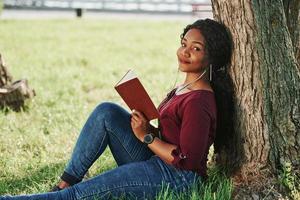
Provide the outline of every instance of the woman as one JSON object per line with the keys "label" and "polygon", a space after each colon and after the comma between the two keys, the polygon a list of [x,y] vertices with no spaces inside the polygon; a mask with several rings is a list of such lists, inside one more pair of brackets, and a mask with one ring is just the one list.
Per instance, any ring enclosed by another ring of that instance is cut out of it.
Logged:
{"label": "woman", "polygon": [[[213,81],[230,61],[232,45],[230,35],[225,26],[213,20],[207,19],[197,21],[185,28],[181,36],[181,45],[177,52],[179,70],[187,75],[184,83],[170,92],[167,97],[159,106],[160,121],[158,130],[151,126],[142,113],[136,110],[129,113],[118,105],[111,103],[103,103],[98,106],[89,117],[80,134],[71,158],[62,175],[61,180],[53,190],[49,193],[11,197],[1,197],[0,199],[61,199],[65,200],[72,199],[109,199],[123,196],[127,198],[146,199],[153,199],[160,191],[163,185],[168,187],[177,193],[187,191],[193,184],[206,178],[207,169],[206,165],[209,148],[215,139],[217,124],[217,109],[215,97],[219,95],[213,92],[216,86]],[[103,152],[108,145],[119,167],[82,182],[84,175]]]}

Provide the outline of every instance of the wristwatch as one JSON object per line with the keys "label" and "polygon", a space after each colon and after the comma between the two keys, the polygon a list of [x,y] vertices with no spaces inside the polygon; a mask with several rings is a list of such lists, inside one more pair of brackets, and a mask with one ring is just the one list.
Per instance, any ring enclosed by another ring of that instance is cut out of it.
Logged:
{"label": "wristwatch", "polygon": [[147,133],[144,137],[143,143],[144,142],[146,144],[151,144],[154,140],[155,136],[150,133],[148,135]]}

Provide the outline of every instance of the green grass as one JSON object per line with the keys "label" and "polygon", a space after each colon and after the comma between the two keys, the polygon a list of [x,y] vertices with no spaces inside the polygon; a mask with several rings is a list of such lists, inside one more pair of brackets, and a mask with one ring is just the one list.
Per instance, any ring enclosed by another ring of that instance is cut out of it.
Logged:
{"label": "green grass", "polygon": [[160,193],[158,195],[156,199],[159,200],[167,200],[171,199],[182,200],[200,200],[198,199],[205,200],[228,200],[232,199],[232,182],[228,179],[226,177],[221,171],[216,168],[214,168],[209,170],[209,178],[204,183],[202,182],[193,185],[190,191],[184,193],[176,194],[175,194],[171,191],[170,191],[168,187],[164,187]]}
{"label": "green grass", "polygon": [[[58,179],[70,155],[79,132],[89,114],[98,103],[105,101],[112,101],[125,105],[112,87],[129,68],[134,69],[157,105],[172,86],[176,77],[177,67],[176,51],[179,45],[179,36],[186,22],[180,21],[172,21],[98,20],[75,20],[0,20],[0,52],[5,59],[14,80],[25,78],[29,80],[29,86],[35,89],[37,96],[30,102],[28,110],[19,113],[11,112],[6,113],[0,112],[0,194],[14,194],[44,192],[49,190]],[[231,189],[231,182],[217,172],[203,187],[191,191],[191,199],[196,199],[200,195],[206,197],[200,199],[230,199]],[[90,174],[94,175],[115,167],[116,165],[108,149],[91,169]],[[172,192],[168,191],[161,193],[158,199],[169,199]],[[188,199],[183,195],[177,199]]]}

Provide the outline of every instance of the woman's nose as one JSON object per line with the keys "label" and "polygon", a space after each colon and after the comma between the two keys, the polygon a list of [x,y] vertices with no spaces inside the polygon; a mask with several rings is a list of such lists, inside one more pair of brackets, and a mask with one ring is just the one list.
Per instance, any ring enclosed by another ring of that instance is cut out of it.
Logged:
{"label": "woman's nose", "polygon": [[189,57],[190,53],[188,48],[184,48],[182,52],[182,53],[185,57]]}

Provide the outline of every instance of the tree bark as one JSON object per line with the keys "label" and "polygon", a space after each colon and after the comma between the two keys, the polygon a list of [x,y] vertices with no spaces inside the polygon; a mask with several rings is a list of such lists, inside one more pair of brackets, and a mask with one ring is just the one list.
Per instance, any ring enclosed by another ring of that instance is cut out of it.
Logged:
{"label": "tree bark", "polygon": [[288,28],[294,48],[295,57],[296,57],[298,64],[299,67],[300,65],[300,1],[298,0],[283,0],[284,7],[287,24]]}
{"label": "tree bark", "polygon": [[9,73],[3,59],[0,53],[0,109],[3,109],[10,108],[15,111],[19,111],[23,108],[25,107],[25,100],[31,98],[36,95],[34,90],[29,88],[28,83],[26,79],[16,81],[12,83],[12,77]]}
{"label": "tree bark", "polygon": [[11,83],[12,79],[12,77],[9,73],[5,65],[4,60],[1,55],[0,53],[0,88]]}
{"label": "tree bark", "polygon": [[[231,31],[234,43],[234,49],[230,74],[233,80],[235,93],[235,137],[230,139],[233,141],[231,149],[223,149],[224,155],[225,163],[229,169],[235,169],[236,174],[242,175],[243,179],[248,179],[252,176],[256,176],[262,173],[263,169],[270,169],[272,173],[277,173],[286,163],[291,163],[294,169],[299,169],[300,161],[299,153],[300,147],[300,69],[296,59],[297,52],[299,47],[293,49],[293,41],[299,41],[299,20],[292,18],[300,16],[292,14],[294,7],[288,5],[289,11],[289,20],[286,19],[285,8],[281,0],[233,0],[229,1],[225,0],[212,0],[214,18],[218,21],[223,22]],[[289,24],[293,24],[298,22],[298,29],[288,28]],[[231,157],[232,152],[238,156]],[[237,166],[236,163],[239,163],[238,168],[231,166]],[[299,1],[291,1],[298,3]]]}

